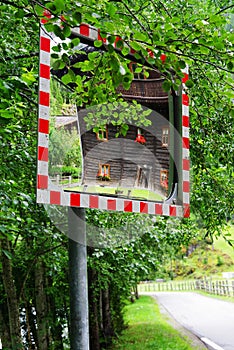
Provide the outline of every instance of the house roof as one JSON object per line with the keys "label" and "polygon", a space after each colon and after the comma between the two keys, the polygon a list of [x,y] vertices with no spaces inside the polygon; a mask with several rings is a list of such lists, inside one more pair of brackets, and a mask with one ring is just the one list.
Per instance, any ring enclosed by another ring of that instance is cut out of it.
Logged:
{"label": "house roof", "polygon": [[75,116],[55,116],[55,126],[58,127],[63,126],[67,126],[74,123],[77,123],[78,119],[76,114]]}

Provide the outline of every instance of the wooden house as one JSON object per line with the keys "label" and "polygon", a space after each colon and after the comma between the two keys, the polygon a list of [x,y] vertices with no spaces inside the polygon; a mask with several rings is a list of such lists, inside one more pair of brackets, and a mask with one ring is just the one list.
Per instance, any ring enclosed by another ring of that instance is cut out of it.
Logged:
{"label": "wooden house", "polygon": [[[125,90],[121,85],[118,89],[124,100],[130,103],[135,100],[145,108],[151,109],[151,114],[147,117],[151,120],[151,125],[147,127],[128,124],[128,130],[126,136],[122,136],[116,137],[117,128],[111,124],[101,126],[99,132],[94,132],[93,129],[87,129],[85,121],[85,116],[89,111],[86,109],[78,111],[78,120],[83,159],[83,169],[82,184],[85,191],[89,187],[96,186],[96,193],[99,187],[106,188],[127,188],[129,195],[133,188],[146,189],[158,193],[165,199],[169,194],[173,192],[176,179],[176,167],[173,162],[174,155],[171,151],[174,146],[175,138],[173,126],[175,119],[176,96],[167,93],[163,90],[162,86],[164,79],[159,73],[151,72],[149,78],[145,79],[140,75],[136,75],[133,80],[129,90]],[[72,63],[84,60],[89,52],[92,52],[95,48],[87,46],[84,54],[72,57]],[[66,70],[54,72],[60,79],[66,72]],[[75,67],[75,73],[81,73],[77,71]]]}
{"label": "wooden house", "polygon": [[127,188],[129,196],[132,188],[145,189],[158,193],[165,198],[171,189],[169,188],[170,146],[170,114],[168,94],[162,88],[163,78],[155,74],[148,79],[143,79],[136,77],[133,81],[129,90],[124,90],[121,86],[118,90],[124,99],[130,103],[134,99],[143,106],[150,109],[151,113],[147,118],[151,120],[151,125],[146,127],[137,127],[136,125],[128,124],[128,130],[126,136],[122,136],[116,137],[117,127],[111,124],[100,127],[99,132],[94,132],[93,129],[87,130],[84,120],[87,110],[80,110],[78,113],[78,119],[81,138],[83,158],[83,174],[82,183],[85,187],[94,185],[104,187]]}

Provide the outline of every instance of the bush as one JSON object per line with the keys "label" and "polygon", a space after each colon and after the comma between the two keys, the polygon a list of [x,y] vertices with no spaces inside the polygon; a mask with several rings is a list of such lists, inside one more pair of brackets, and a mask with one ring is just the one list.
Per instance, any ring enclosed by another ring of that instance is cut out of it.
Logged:
{"label": "bush", "polygon": [[65,176],[71,176],[76,178],[79,177],[80,173],[80,169],[76,168],[77,167],[67,166],[63,166],[61,169],[62,175]]}
{"label": "bush", "polygon": [[53,166],[55,167],[51,167],[51,169],[49,171],[50,176],[62,175],[63,176],[72,176],[74,178],[78,178],[81,174],[81,170],[78,168],[71,166],[61,166],[63,167]]}
{"label": "bush", "polygon": [[224,263],[222,257],[218,256],[217,258],[217,262],[216,266],[222,266]]}

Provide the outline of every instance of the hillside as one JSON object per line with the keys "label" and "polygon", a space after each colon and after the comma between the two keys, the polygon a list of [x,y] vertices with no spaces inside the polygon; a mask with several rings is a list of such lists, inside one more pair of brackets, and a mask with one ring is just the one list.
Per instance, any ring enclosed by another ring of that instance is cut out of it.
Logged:
{"label": "hillside", "polygon": [[[227,243],[223,237],[219,237],[218,239],[214,239],[213,244],[209,244],[204,241],[199,244],[198,246],[189,256],[182,259],[175,260],[171,262],[171,266],[173,274],[176,279],[189,278],[200,278],[206,276],[211,276],[217,278],[222,277],[222,272],[234,271],[234,248]],[[230,226],[225,234],[230,234],[229,239],[233,241],[234,239],[234,226]]]}

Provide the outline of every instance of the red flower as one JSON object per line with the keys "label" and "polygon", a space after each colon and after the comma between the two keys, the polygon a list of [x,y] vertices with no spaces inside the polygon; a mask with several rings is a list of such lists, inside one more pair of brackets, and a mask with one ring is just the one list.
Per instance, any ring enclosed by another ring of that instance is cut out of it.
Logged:
{"label": "red flower", "polygon": [[143,135],[138,134],[135,140],[135,142],[137,142],[141,144],[145,144],[146,142],[146,140]]}
{"label": "red flower", "polygon": [[167,56],[165,54],[161,54],[160,58],[163,64],[164,63],[165,63]]}
{"label": "red flower", "polygon": [[166,189],[168,189],[168,180],[164,180],[161,182],[161,186]]}

